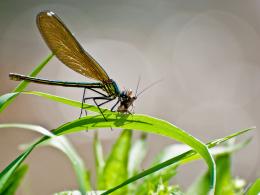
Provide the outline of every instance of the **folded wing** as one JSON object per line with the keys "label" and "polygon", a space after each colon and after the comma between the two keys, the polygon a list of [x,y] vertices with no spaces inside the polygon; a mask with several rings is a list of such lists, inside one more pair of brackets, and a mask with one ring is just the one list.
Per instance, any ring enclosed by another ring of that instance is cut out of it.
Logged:
{"label": "folded wing", "polygon": [[73,70],[87,77],[103,82],[110,80],[110,79],[104,69],[86,52],[68,29],[60,19],[57,15],[50,11],[40,12],[37,16],[37,25],[41,34],[51,51],[55,54],[57,58],[67,66]]}

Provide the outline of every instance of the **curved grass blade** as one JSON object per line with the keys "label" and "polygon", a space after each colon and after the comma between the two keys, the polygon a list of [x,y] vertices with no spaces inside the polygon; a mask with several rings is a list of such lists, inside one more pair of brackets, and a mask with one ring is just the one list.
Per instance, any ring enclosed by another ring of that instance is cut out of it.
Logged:
{"label": "curved grass blade", "polygon": [[[35,91],[25,91],[23,92],[18,92],[8,93],[0,97],[0,108],[4,106],[5,106],[5,102],[9,100],[8,99],[12,98],[12,96],[16,96],[20,94],[29,95],[33,95],[45,98],[56,102],[65,104],[71,106],[81,108],[82,104],[82,102],[77,101],[69,99],[63,97],[57,96],[51,94]],[[83,106],[86,109],[93,112],[100,113],[99,109],[95,106],[88,104],[84,103]],[[102,112],[110,112],[109,110],[102,108],[100,108]]]}
{"label": "curved grass blade", "polygon": [[[251,140],[252,139],[249,139],[237,144],[232,143],[226,146],[221,146],[214,148],[211,150],[214,156],[216,156],[217,174],[217,179],[215,195],[230,194],[235,194],[235,190],[231,171],[231,158],[230,154],[240,149],[245,147]],[[209,174],[210,173],[206,172],[195,181],[190,187],[187,192],[187,195],[200,194],[206,194],[209,186]]]}
{"label": "curved grass blade", "polygon": [[8,93],[1,96],[0,97],[0,114],[7,106],[8,108],[8,104],[9,106],[15,98],[15,97],[19,95],[19,93],[17,92],[13,92],[15,93]]}
{"label": "curved grass blade", "polygon": [[[214,189],[215,181],[215,166],[213,158],[209,152],[207,147],[202,143],[198,140],[179,128],[165,121],[143,115],[128,115],[116,113],[114,112],[106,111],[105,114],[107,121],[105,121],[102,115],[93,116],[89,116],[73,121],[62,126],[51,132],[57,135],[61,135],[81,131],[85,131],[86,127],[89,130],[93,129],[110,127],[114,128],[135,129],[166,136],[189,145],[201,154],[207,163],[209,167],[211,174],[211,183]],[[49,137],[45,137],[33,145],[23,154],[19,157],[4,170],[0,175],[0,179],[10,172],[8,170],[12,170],[14,165],[15,166],[20,163],[30,152],[34,147]]]}
{"label": "curved grass blade", "polygon": [[[105,110],[104,114],[107,120],[105,121],[102,115],[93,116],[89,116],[73,121],[62,126],[52,132],[56,135],[60,135],[80,131],[87,129],[91,130],[91,129],[111,127],[116,128],[132,129],[136,129],[151,133],[162,135],[176,140],[184,143],[188,145],[193,148],[201,155],[202,155],[208,166],[211,173],[211,187],[214,192],[215,182],[215,164],[214,160],[212,156],[209,152],[207,147],[200,141],[181,129],[177,127],[166,121],[150,117],[143,115],[130,115],[122,114]],[[62,101],[75,106],[82,107],[80,105],[67,99],[58,97],[59,96],[53,96],[49,94],[38,93],[32,92],[26,92],[35,95],[40,95],[48,98],[55,101]],[[89,105],[85,104],[89,110],[96,107],[93,106],[89,107]]]}
{"label": "curved grass blade", "polygon": [[[31,130],[47,136],[52,138],[53,139],[49,139],[42,143],[38,145],[41,146],[52,146],[58,149],[64,153],[69,159],[71,162],[75,172],[79,185],[81,192],[85,192],[87,190],[91,190],[90,181],[88,177],[88,170],[86,169],[82,159],[80,157],[76,152],[65,136],[60,136],[58,137],[54,135],[49,131],[41,126],[25,124],[0,124],[0,128],[22,128],[27,130]],[[22,149],[26,151],[26,149],[31,147],[31,146],[35,144],[22,144]]]}
{"label": "curved grass blade", "polygon": [[14,172],[13,177],[9,178],[8,180],[1,191],[2,193],[0,194],[9,195],[13,195],[17,194],[15,193],[16,191],[23,179],[28,170],[28,165],[24,164],[21,166]]}
{"label": "curved grass blade", "polygon": [[248,190],[247,194],[250,195],[254,195],[259,194],[260,190],[260,178],[258,178],[250,187]]}
{"label": "curved grass blade", "polygon": [[[123,186],[133,182],[139,179],[170,165],[184,159],[184,158],[189,157],[195,154],[196,154],[196,152],[192,150],[189,151],[177,157],[175,157],[167,161],[141,173],[127,180],[121,184],[105,192],[105,194],[108,194],[122,187]],[[48,139],[49,138],[45,136],[36,143],[31,146],[11,163],[0,173],[0,189],[2,188],[6,181],[13,173],[25,159],[36,146],[42,142]],[[246,129],[228,136],[224,138],[220,139],[218,139],[208,144],[211,148],[225,141],[248,131],[252,129],[253,128],[250,129]]]}
{"label": "curved grass blade", "polygon": [[[11,93],[13,95],[6,95],[0,96],[0,113],[9,105],[10,105],[15,98],[18,94],[15,95]],[[30,76],[34,77],[38,75],[38,74],[52,58],[55,55],[51,54],[41,62],[29,75]],[[21,81],[13,91],[14,92],[20,92],[24,90],[27,86],[29,83],[25,81]]]}
{"label": "curved grass blade", "polygon": [[57,135],[61,135],[65,133],[69,133],[81,131],[86,129],[90,130],[92,129],[109,127],[116,128],[134,129],[141,130],[147,132],[161,135],[169,137],[176,140],[184,143],[195,149],[198,153],[202,155],[204,159],[207,163],[211,174],[211,185],[214,192],[215,178],[215,166],[213,158],[209,152],[207,147],[202,143],[198,140],[179,128],[165,121],[143,115],[128,115],[110,112],[105,114],[107,121],[105,121],[102,115],[92,116],[88,116],[74,121],[66,124],[60,127],[52,132]]}
{"label": "curved grass blade", "polygon": [[[88,126],[92,128],[104,127],[113,125],[114,122],[117,128],[124,124],[123,118],[128,118],[130,115],[121,115],[121,120],[113,120],[112,125],[110,120],[104,123],[103,117],[99,115],[100,116],[94,116],[94,118],[90,116],[77,120],[71,123],[66,124],[55,130],[54,134],[61,134],[70,133],[84,129],[85,131],[86,127],[84,126]],[[31,146],[33,147],[29,148],[8,166],[5,170],[0,173],[0,185],[1,183],[1,179],[5,178],[8,173],[13,170],[13,167],[17,168],[17,167],[31,151],[35,146]],[[148,133],[151,126],[156,127],[151,130],[152,132],[160,134],[160,129],[162,128],[164,129],[162,135],[166,134],[167,137],[167,132],[171,133],[170,137],[175,135],[176,131],[171,132],[172,128],[168,132],[168,129],[164,127],[166,125],[161,126],[157,124],[157,121],[154,121],[159,127],[153,126],[153,122],[147,123],[144,121],[138,121],[141,123],[136,126],[130,123],[127,124],[131,126],[127,126],[129,129],[144,125],[148,125]],[[152,171],[145,172],[140,175],[135,177],[134,180],[130,180],[130,183],[154,171],[154,172],[175,162],[165,162],[165,165],[160,166],[151,170]],[[75,106],[80,106],[80,105],[71,100],[65,99],[67,104],[72,104]],[[187,156],[191,156],[191,155],[196,152],[192,151],[187,152],[189,153],[183,155],[182,159]],[[113,191],[121,187],[120,186],[128,184],[129,180],[111,190]],[[106,112],[110,113],[116,118],[120,116],[120,114],[114,113],[106,110]],[[214,170],[214,162],[210,160],[213,158],[207,158],[210,165],[213,162],[213,170],[211,165],[211,171]],[[212,147],[222,140],[216,140],[216,142],[210,143]],[[190,137],[187,141],[188,142],[192,141],[194,138],[188,135],[188,139]],[[182,130],[179,132],[177,129],[178,134],[177,138],[181,138],[181,134]],[[44,137],[43,139],[39,140],[38,144],[48,138]],[[101,126],[95,124],[100,121],[103,122]],[[54,96],[47,94],[49,99]],[[58,97],[58,102],[60,102],[62,98]],[[206,149],[207,153],[208,153],[207,149],[203,145],[202,149]],[[239,132],[232,136],[237,135],[242,132]],[[57,96],[55,96],[54,101],[56,101]],[[34,94],[34,91],[29,93]],[[95,106],[91,106],[92,109]],[[77,125],[81,127],[77,128]],[[41,97],[46,97],[45,95]],[[248,129],[244,131],[251,130]],[[224,139],[229,139],[229,137]],[[131,121],[135,123],[135,121]],[[69,129],[72,128],[72,130]],[[173,128],[174,130],[174,125]]]}
{"label": "curved grass blade", "polygon": [[0,174],[0,194],[4,193],[3,192],[4,185],[6,185],[6,184],[11,177],[17,169],[30,153],[36,146],[35,144],[26,149],[26,151],[24,152],[8,165]]}

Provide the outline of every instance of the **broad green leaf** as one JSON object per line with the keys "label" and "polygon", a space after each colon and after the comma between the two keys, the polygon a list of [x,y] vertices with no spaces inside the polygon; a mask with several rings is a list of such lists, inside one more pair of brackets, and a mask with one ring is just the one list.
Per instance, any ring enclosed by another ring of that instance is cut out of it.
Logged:
{"label": "broad green leaf", "polygon": [[27,165],[23,164],[25,165],[20,166],[14,173],[12,177],[10,177],[1,190],[1,192],[0,194],[9,195],[13,195],[17,194],[15,193],[20,184],[28,170],[28,165]]}
{"label": "broad green leaf", "polygon": [[[0,113],[9,105],[10,105],[15,98],[18,94],[14,92],[20,92],[24,90],[27,86],[29,83],[30,82],[23,81],[19,83],[16,88],[12,91],[13,93],[6,94],[2,96],[0,96]],[[38,75],[38,74],[52,58],[54,55],[55,54],[51,54],[41,62],[29,75],[30,76],[34,77]]]}
{"label": "broad green leaf", "polygon": [[247,193],[249,195],[259,195],[260,193],[260,178],[258,178],[250,187]]}
{"label": "broad green leaf", "polygon": [[[117,140],[115,144],[114,144],[110,153],[107,160],[106,160],[103,172],[102,179],[101,177],[103,186],[99,186],[101,190],[109,189],[121,183],[127,179],[128,177],[128,169],[127,171],[128,164],[128,160],[129,152],[131,145],[132,135],[132,131],[130,130],[123,130],[120,136]],[[126,194],[127,190],[128,189],[124,188],[119,191],[114,193],[115,194]]]}

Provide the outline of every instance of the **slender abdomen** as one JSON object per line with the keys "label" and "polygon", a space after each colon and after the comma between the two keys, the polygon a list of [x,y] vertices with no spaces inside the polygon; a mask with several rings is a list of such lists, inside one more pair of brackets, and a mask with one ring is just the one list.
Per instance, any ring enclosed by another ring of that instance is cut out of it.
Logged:
{"label": "slender abdomen", "polygon": [[10,73],[9,76],[10,79],[13,80],[18,81],[22,81],[22,80],[31,82],[41,84],[52,85],[68,87],[72,87],[87,88],[102,88],[103,84],[101,83],[92,83],[70,82],[62,81],[50,80],[39,78],[32,77],[19,74],[15,73]]}

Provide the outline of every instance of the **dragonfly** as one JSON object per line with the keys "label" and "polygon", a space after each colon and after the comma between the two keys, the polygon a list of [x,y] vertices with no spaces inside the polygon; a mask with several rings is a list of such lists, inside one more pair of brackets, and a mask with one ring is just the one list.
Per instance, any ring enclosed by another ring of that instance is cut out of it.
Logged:
{"label": "dragonfly", "polygon": [[[123,113],[131,113],[128,108],[133,107],[134,102],[137,98],[137,88],[135,95],[131,89],[120,90],[118,84],[114,80],[110,78],[106,72],[98,62],[86,51],[83,48],[59,17],[53,11],[43,11],[38,14],[36,18],[37,26],[41,34],[47,45],[54,55],[64,64],[71,69],[80,74],[96,81],[97,82],[75,82],[52,80],[41,78],[32,77],[15,73],[10,73],[9,76],[11,80],[20,81],[24,80],[25,81],[41,84],[69,87],[73,87],[84,88],[80,117],[82,116],[83,104],[87,100],[92,99],[95,104],[104,118],[106,121],[106,119],[100,107],[101,106],[117,99],[111,109],[112,112],[118,104],[117,111]],[[91,97],[85,97],[86,89],[93,91],[99,96]]]}

